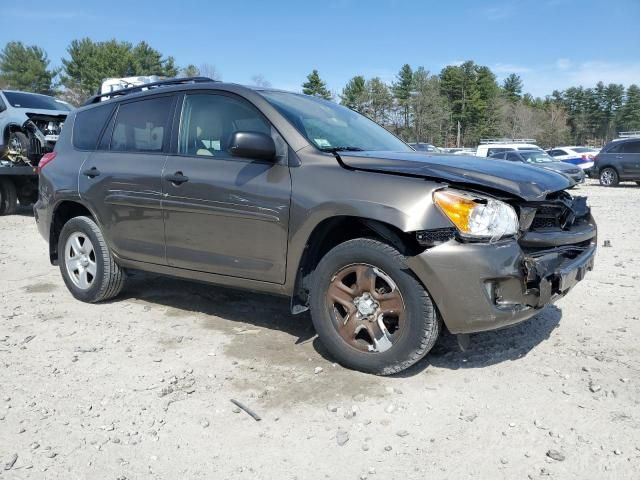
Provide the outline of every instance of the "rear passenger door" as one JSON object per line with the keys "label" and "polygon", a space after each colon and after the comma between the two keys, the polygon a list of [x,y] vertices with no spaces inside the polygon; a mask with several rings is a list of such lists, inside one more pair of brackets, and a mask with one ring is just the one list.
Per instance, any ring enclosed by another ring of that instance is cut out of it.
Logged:
{"label": "rear passenger door", "polygon": [[170,140],[171,121],[175,102],[175,95],[159,95],[120,103],[103,135],[98,149],[89,156],[80,169],[79,182],[81,196],[90,204],[97,216],[106,238],[116,255],[122,258],[165,265],[164,228],[161,206],[162,192],[161,177]]}
{"label": "rear passenger door", "polygon": [[[275,283],[284,283],[285,277],[291,182],[287,161],[287,147],[265,117],[252,105],[243,98],[229,94],[206,92],[195,92],[184,95],[179,131],[176,136],[177,152],[168,158],[163,179],[166,246],[168,265],[176,267]],[[276,141],[278,157],[274,162],[233,156],[229,152],[231,135],[236,131],[253,131],[271,135]]]}

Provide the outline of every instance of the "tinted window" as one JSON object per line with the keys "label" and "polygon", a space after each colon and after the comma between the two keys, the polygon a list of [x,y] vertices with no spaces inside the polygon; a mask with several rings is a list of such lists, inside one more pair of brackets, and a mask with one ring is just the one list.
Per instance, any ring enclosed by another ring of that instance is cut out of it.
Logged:
{"label": "tinted window", "polygon": [[77,113],[73,128],[73,146],[78,149],[83,150],[95,150],[100,135],[103,130],[105,124],[114,110],[114,105],[105,105],[85,110]]}
{"label": "tinted window", "polygon": [[72,109],[67,103],[52,97],[44,95],[35,94],[20,92],[11,92],[5,91],[4,94],[10,105],[16,108],[26,108],[41,109],[54,110],[71,111]]}
{"label": "tinted window", "polygon": [[511,161],[521,161],[521,160],[520,156],[516,153],[508,153],[506,157],[506,160]]}
{"label": "tinted window", "polygon": [[630,142],[626,142],[622,147],[622,153],[640,153],[640,141],[634,141]]}
{"label": "tinted window", "polygon": [[232,135],[238,131],[260,132],[271,135],[271,126],[254,107],[242,100],[222,95],[198,94],[185,96],[180,129],[179,146],[178,150],[181,154],[204,156],[229,156],[227,152]]}
{"label": "tinted window", "polygon": [[498,153],[490,155],[491,158],[500,159],[504,159],[505,155],[505,153]]}
{"label": "tinted window", "polygon": [[120,105],[114,127],[111,142],[111,151],[158,152],[162,151],[164,139],[167,134],[168,127],[169,113],[173,98],[165,95],[165,97],[157,97]]}
{"label": "tinted window", "polygon": [[492,155],[496,153],[505,152],[505,151],[514,150],[511,148],[489,148],[487,152],[487,155]]}
{"label": "tinted window", "polygon": [[566,155],[568,154],[564,151],[559,149],[548,151],[549,155],[556,157],[557,156],[561,156]]}
{"label": "tinted window", "polygon": [[573,152],[580,153],[593,153],[597,152],[597,150],[592,148],[586,147],[576,147],[572,149],[575,151]]}
{"label": "tinted window", "polygon": [[6,107],[1,97],[0,98],[0,112],[4,111],[6,108]]}
{"label": "tinted window", "polygon": [[624,145],[620,143],[617,143],[612,145],[602,153],[617,153],[621,151],[621,147]]}

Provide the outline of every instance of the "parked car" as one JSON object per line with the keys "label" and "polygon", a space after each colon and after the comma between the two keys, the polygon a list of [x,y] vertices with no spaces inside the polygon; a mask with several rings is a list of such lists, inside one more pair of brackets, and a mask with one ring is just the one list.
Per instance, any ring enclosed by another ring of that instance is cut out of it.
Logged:
{"label": "parked car", "polygon": [[7,90],[0,90],[0,216],[15,213],[19,203],[25,206],[34,203],[37,198],[37,177],[35,168],[44,153],[52,151],[64,121],[71,108],[68,104],[53,97],[31,93]]}
{"label": "parked car", "polygon": [[409,143],[409,147],[410,146],[415,150],[419,152],[439,153],[440,149],[431,144],[425,143]]}
{"label": "parked car", "polygon": [[613,140],[605,145],[600,152],[595,156],[593,168],[602,186],[617,186],[620,182],[627,181],[634,181],[640,186],[640,135],[637,135]]}
{"label": "parked car", "polygon": [[526,320],[569,291],[592,269],[596,245],[596,226],[584,197],[573,197],[565,190],[574,184],[568,177],[543,169],[464,157],[429,155],[417,152],[371,120],[336,103],[300,94],[209,81],[181,79],[108,93],[115,98],[102,102],[99,96],[68,117],[54,152],[42,158],[40,174],[40,196],[34,210],[39,231],[48,242],[50,262],[57,264],[71,295],[84,302],[100,302],[117,296],[123,287],[127,270],[141,270],[290,297],[293,314],[309,309],[317,334],[333,357],[348,367],[378,374],[396,373],[419,361],[430,350],[445,324],[450,332],[461,335],[504,327]]}
{"label": "parked car", "polygon": [[541,150],[521,150],[519,151],[510,151],[493,154],[489,158],[505,160],[515,162],[525,163],[533,166],[550,170],[566,175],[572,179],[576,183],[583,183],[585,180],[585,174],[583,170],[576,166],[572,165],[556,160],[545,152]]}
{"label": "parked car", "polygon": [[487,157],[493,154],[510,151],[527,150],[543,150],[535,144],[535,139],[481,139],[479,146],[477,148],[475,155],[479,157]]}
{"label": "parked car", "polygon": [[569,146],[567,147],[557,147],[547,150],[548,154],[557,160],[575,165],[584,170],[588,177],[593,167],[593,160],[599,151],[598,149],[582,146]]}

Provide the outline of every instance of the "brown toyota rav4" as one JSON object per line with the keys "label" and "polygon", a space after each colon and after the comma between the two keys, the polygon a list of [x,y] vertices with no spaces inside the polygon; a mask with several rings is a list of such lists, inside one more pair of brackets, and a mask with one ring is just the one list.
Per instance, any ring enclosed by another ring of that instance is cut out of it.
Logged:
{"label": "brown toyota rav4", "polygon": [[40,232],[49,243],[50,262],[58,264],[65,283],[74,297],[85,302],[99,302],[119,295],[128,270],[140,270],[290,297],[293,314],[310,309],[316,331],[332,355],[344,366],[384,375],[401,371],[424,357],[434,344],[444,324],[455,335],[501,328],[530,318],[544,306],[566,294],[592,268],[596,245],[596,226],[584,197],[573,197],[566,191],[574,182],[563,174],[504,161],[419,153],[369,119],[329,101],[304,95],[193,78],[162,82],[108,94],[113,98],[96,97],[68,117],[54,151],[41,160],[39,198],[34,210]]}

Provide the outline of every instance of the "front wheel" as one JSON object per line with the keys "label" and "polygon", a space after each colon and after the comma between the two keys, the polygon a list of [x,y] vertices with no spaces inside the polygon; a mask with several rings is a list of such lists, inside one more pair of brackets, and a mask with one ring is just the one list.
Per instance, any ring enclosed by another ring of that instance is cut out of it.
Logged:
{"label": "front wheel", "polygon": [[619,183],[619,177],[617,172],[614,168],[606,167],[600,171],[599,180],[601,185],[608,187],[616,187]]}
{"label": "front wheel", "polygon": [[125,272],[115,261],[110,252],[98,225],[91,218],[82,216],[69,220],[64,226],[61,232],[58,243],[58,258],[60,270],[66,286],[75,298],[82,301],[92,303],[107,300],[118,295],[123,288],[125,277]]}
{"label": "front wheel", "polygon": [[344,366],[366,372],[385,375],[400,372],[422,359],[433,346],[440,332],[440,322],[429,294],[407,267],[405,257],[394,248],[377,240],[360,238],[342,243],[331,250],[323,257],[314,273],[310,297],[312,320],[320,339],[332,355]]}

